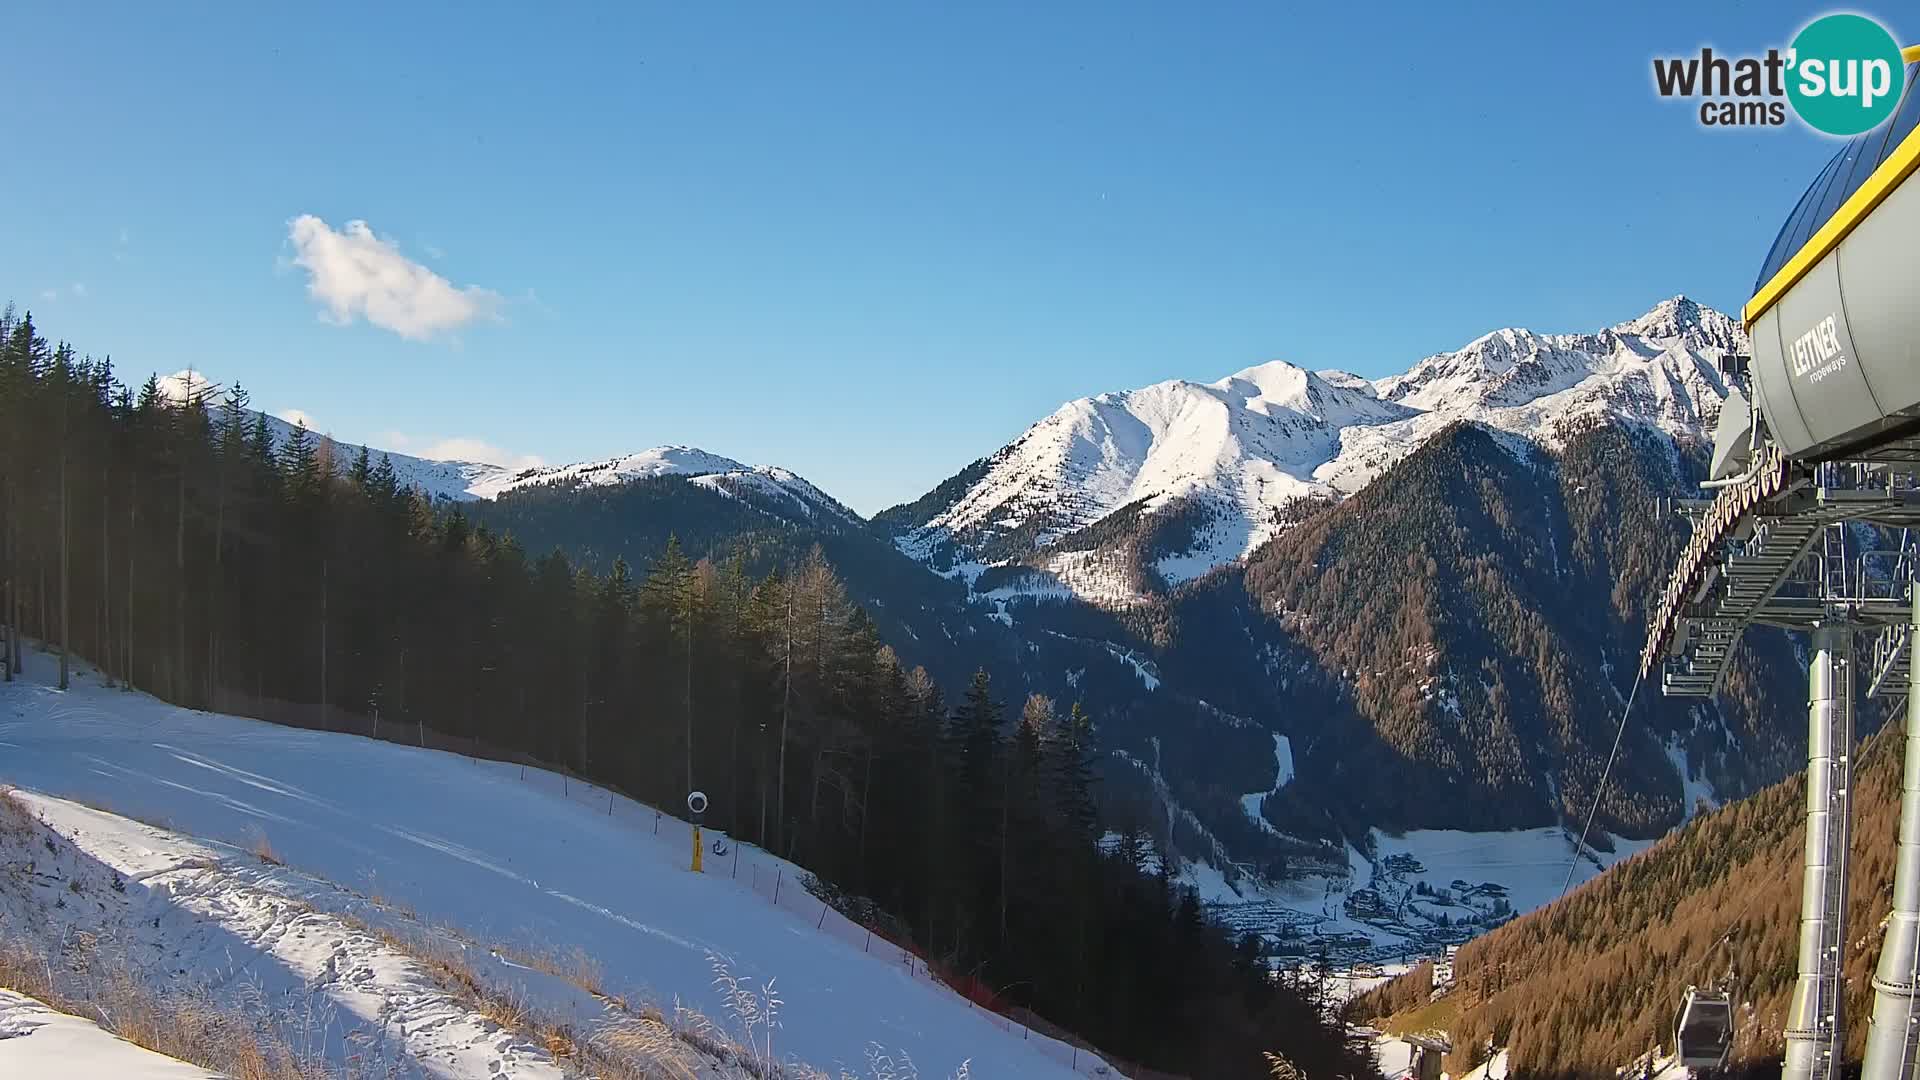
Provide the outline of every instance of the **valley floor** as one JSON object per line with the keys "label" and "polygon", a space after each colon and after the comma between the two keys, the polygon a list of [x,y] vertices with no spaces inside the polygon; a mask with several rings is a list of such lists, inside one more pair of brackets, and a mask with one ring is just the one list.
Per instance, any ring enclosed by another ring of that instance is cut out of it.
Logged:
{"label": "valley floor", "polygon": [[[0,877],[0,942],[27,935],[66,951],[84,934],[98,965],[185,980],[222,1000],[249,999],[303,1050],[360,1075],[547,1078],[567,1075],[569,1050],[612,1034],[646,1035],[645,1014],[704,1039],[674,1076],[729,1077],[744,1045],[757,1057],[868,1076],[904,1059],[885,1075],[1063,1077],[1106,1071],[1098,1059],[971,1007],[899,950],[871,938],[804,892],[794,867],[743,844],[689,873],[687,826],[655,810],[554,774],[343,735],[311,732],[172,707],[143,694],[108,688],[89,670],[58,692],[50,657],[34,655],[23,680],[0,687],[0,778],[46,834],[14,841],[0,858],[28,869]],[[779,999],[773,1023],[741,1021],[773,998]]]}
{"label": "valley floor", "polygon": [[1654,841],[1606,836],[1608,851],[1586,844],[1575,859],[1573,836],[1557,826],[1489,832],[1418,830],[1397,835],[1371,830],[1372,859],[1349,844],[1345,868],[1308,867],[1296,879],[1272,885],[1246,880],[1232,886],[1210,865],[1185,863],[1181,878],[1196,887],[1211,916],[1239,932],[1265,936],[1280,967],[1312,962],[1323,953],[1340,966],[1404,964],[1441,955],[1447,945],[1461,943],[1508,917],[1521,915],[1554,901],[1564,885],[1576,888],[1618,862],[1648,848]]}

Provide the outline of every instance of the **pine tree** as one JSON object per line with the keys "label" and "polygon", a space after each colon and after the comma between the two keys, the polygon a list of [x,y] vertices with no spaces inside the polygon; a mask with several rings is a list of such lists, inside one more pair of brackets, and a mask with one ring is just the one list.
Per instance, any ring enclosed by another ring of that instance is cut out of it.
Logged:
{"label": "pine tree", "polygon": [[389,455],[383,453],[379,464],[374,468],[370,477],[370,487],[376,506],[385,509],[393,507],[397,504],[400,492],[400,485]]}
{"label": "pine tree", "polygon": [[695,790],[694,757],[693,687],[692,683],[694,620],[691,567],[681,550],[677,536],[670,534],[666,547],[652,567],[642,590],[643,600],[652,618],[668,632],[668,654],[678,652],[678,697],[684,727],[683,752],[684,768],[683,781],[686,792]]}
{"label": "pine tree", "polygon": [[360,445],[357,450],[348,478],[353,488],[364,496],[370,497],[373,493],[372,482],[373,468],[370,461],[370,454],[366,445]]}
{"label": "pine tree", "polygon": [[279,450],[280,467],[287,480],[287,493],[298,502],[317,498],[319,489],[318,460],[313,440],[305,424],[303,420],[294,426]]}
{"label": "pine tree", "polygon": [[955,838],[955,852],[966,852],[975,887],[966,910],[984,915],[998,907],[1000,830],[1002,823],[1000,772],[1002,706],[991,694],[991,676],[982,669],[975,674],[950,726],[957,769],[954,806],[960,811],[954,822],[963,832]]}
{"label": "pine tree", "polygon": [[1081,703],[1076,702],[1049,743],[1051,751],[1056,807],[1072,841],[1081,849],[1091,849],[1098,837],[1098,818],[1094,797],[1096,750],[1093,722]]}

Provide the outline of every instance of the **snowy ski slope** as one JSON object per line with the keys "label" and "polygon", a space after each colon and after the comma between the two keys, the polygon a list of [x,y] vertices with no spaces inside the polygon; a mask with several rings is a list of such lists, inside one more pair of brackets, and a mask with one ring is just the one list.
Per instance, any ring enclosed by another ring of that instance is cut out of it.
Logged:
{"label": "snowy ski slope", "polygon": [[1096,1074],[1103,1062],[972,1006],[927,976],[924,966],[827,909],[797,885],[795,868],[744,844],[708,859],[704,875],[689,872],[687,826],[636,803],[549,773],[345,735],[312,732],[170,706],[143,694],[107,689],[85,671],[65,694],[53,689],[53,659],[34,654],[24,680],[0,687],[0,782],[166,824],[178,832],[245,849],[264,835],[286,866],[417,911],[421,921],[453,926],[472,939],[563,952],[579,948],[601,965],[606,989],[672,1006],[678,1000],[722,1020],[727,1014],[714,982],[713,957],[759,986],[772,979],[784,1002],[775,1053],[827,1069],[843,1063],[860,1073],[870,1044],[908,1053],[924,1077],[946,1076],[967,1061],[975,1077],[1062,1077]]}
{"label": "snowy ski slope", "polygon": [[11,1077],[61,1077],[67,1080],[219,1080],[215,1074],[125,1042],[87,1019],[61,1013],[32,998],[0,988],[0,1075]]}

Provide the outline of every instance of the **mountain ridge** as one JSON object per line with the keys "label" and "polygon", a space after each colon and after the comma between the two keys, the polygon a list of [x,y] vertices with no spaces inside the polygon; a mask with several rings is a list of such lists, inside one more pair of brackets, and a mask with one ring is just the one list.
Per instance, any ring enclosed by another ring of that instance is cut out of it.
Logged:
{"label": "mountain ridge", "polygon": [[1297,500],[1347,498],[1449,425],[1464,419],[1513,437],[1512,449],[1559,445],[1567,428],[1593,416],[1649,426],[1683,441],[1706,440],[1727,390],[1717,361],[1748,346],[1733,318],[1678,295],[1627,321],[1590,333],[1543,335],[1515,327],[1492,331],[1455,350],[1423,357],[1402,374],[1371,380],[1340,370],[1313,371],[1281,360],[1256,365],[1209,384],[1175,379],[1130,391],[1108,392],[1070,401],[923,498],[879,513],[903,551],[932,565],[1026,563],[1052,572],[1077,594],[1098,600],[1137,595],[1140,590],[1084,580],[1076,559],[1053,549],[1060,540],[1122,511],[1185,514],[1200,522],[1179,547],[1151,552],[1149,586],[1169,587],[1246,556],[1283,529]]}
{"label": "mountain ridge", "polygon": [[[1518,438],[1508,445],[1557,445],[1568,422],[1594,415],[1651,426],[1682,440],[1707,439],[1726,389],[1714,363],[1748,344],[1734,319],[1681,295],[1610,327],[1587,333],[1540,334],[1517,326],[1491,330],[1456,350],[1423,356],[1402,373],[1373,379],[1338,369],[1315,370],[1283,360],[1265,361],[1207,383],[1180,378],[1071,400],[915,500],[862,516],[790,468],[742,461],[698,447],[676,444],[554,466],[511,468],[497,463],[438,459],[369,447],[392,460],[400,480],[438,500],[494,500],[512,491],[550,485],[600,486],[665,476],[679,477],[729,496],[768,499],[808,516],[821,511],[840,523],[873,527],[911,557],[946,574],[955,563],[970,563],[970,578],[987,566],[1025,563],[1053,573],[1071,593],[1098,601],[1125,600],[1139,591],[1087,580],[1061,542],[1118,514],[1180,521],[1183,546],[1154,558],[1147,587],[1169,587],[1243,558],[1284,528],[1302,500],[1346,498],[1454,421],[1469,420]],[[159,379],[161,392],[175,399],[213,386],[190,369]],[[296,424],[265,413],[277,443],[291,434]]]}

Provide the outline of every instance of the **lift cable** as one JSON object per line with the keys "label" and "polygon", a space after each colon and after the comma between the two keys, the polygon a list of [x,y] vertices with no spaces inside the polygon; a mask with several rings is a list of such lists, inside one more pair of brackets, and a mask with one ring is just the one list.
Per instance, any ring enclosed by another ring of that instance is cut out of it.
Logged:
{"label": "lift cable", "polygon": [[1573,853],[1565,879],[1556,901],[1565,897],[1577,868],[1607,782],[1619,751],[1626,726],[1639,690],[1644,681],[1644,674],[1637,675],[1621,714],[1615,737],[1588,814]]}

